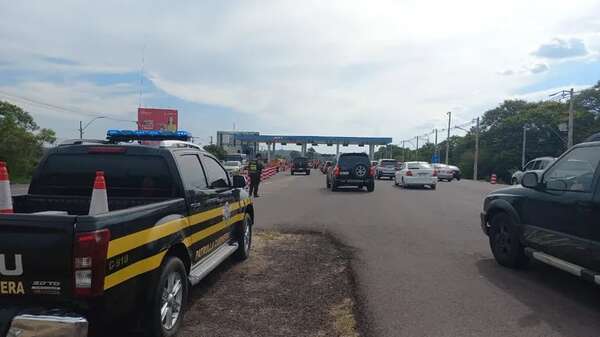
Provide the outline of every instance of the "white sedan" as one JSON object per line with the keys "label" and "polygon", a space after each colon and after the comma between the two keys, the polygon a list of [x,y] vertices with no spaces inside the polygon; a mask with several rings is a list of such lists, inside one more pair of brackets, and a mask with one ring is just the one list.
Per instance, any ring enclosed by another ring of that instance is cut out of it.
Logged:
{"label": "white sedan", "polygon": [[410,186],[428,186],[432,189],[436,189],[436,184],[438,180],[435,169],[427,162],[405,162],[400,170],[396,172],[394,181],[397,186],[407,187]]}
{"label": "white sedan", "polygon": [[229,172],[233,175],[240,174],[240,170],[241,171],[243,166],[241,162],[239,161],[225,161],[224,163],[223,161],[223,166],[225,169],[225,170]]}

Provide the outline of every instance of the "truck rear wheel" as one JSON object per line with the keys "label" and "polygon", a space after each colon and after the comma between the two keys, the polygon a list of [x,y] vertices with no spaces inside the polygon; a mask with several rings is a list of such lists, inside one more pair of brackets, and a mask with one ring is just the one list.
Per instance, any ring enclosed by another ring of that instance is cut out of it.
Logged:
{"label": "truck rear wheel", "polygon": [[186,270],[184,264],[179,258],[168,255],[163,263],[157,285],[154,290],[155,293],[153,297],[149,326],[149,335],[155,337],[171,337],[176,335],[182,323],[185,309],[185,303],[187,299],[189,283]]}
{"label": "truck rear wheel", "polygon": [[514,221],[509,214],[501,212],[503,213],[494,214],[490,221],[490,225],[489,239],[492,252],[496,260],[500,265],[511,268],[517,268],[525,266],[527,264],[528,260],[520,241],[518,230]]}

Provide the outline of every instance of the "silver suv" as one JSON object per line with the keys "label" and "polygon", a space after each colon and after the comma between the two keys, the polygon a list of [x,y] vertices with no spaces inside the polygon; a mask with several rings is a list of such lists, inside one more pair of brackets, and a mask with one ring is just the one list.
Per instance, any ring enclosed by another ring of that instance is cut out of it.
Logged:
{"label": "silver suv", "polygon": [[397,166],[398,164],[397,160],[393,159],[380,159],[376,167],[376,177],[377,179],[381,179],[383,177],[387,177],[390,179],[394,178],[397,170]]}
{"label": "silver suv", "polygon": [[511,180],[512,185],[516,185],[521,183],[521,179],[525,172],[534,171],[539,174],[544,171],[549,165],[555,161],[555,158],[551,157],[540,157],[532,160],[526,164],[524,168],[513,173]]}

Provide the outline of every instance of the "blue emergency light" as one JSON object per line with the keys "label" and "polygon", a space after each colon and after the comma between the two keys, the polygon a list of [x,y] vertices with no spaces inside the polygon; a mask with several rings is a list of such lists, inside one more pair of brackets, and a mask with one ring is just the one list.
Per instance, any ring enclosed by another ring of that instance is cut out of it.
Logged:
{"label": "blue emergency light", "polygon": [[191,133],[184,131],[169,131],[147,130],[117,130],[113,129],[107,131],[107,140],[114,142],[146,141],[155,141],[172,140],[189,141],[192,137]]}

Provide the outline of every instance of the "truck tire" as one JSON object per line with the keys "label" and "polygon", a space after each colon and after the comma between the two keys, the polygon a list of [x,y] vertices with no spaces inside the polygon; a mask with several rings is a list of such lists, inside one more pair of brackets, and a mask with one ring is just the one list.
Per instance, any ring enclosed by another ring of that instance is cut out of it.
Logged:
{"label": "truck tire", "polygon": [[331,186],[331,185],[328,178],[327,180],[326,178],[326,187],[328,190]]}
{"label": "truck tire", "polygon": [[374,181],[371,181],[367,186],[367,190],[368,192],[372,192],[374,191],[375,187]]}
{"label": "truck tire", "polygon": [[502,212],[494,215],[490,220],[490,224],[489,241],[492,252],[498,264],[511,268],[517,268],[525,266],[528,262],[528,258],[525,254],[524,249],[520,241],[520,237],[517,226],[511,216],[506,213]]}
{"label": "truck tire", "polygon": [[513,185],[518,185],[518,181],[516,177],[513,177],[511,183]]}
{"label": "truck tire", "polygon": [[150,309],[151,313],[149,318],[148,331],[149,335],[155,337],[170,337],[175,336],[182,324],[188,292],[189,283],[187,273],[184,264],[179,258],[172,256],[167,256],[161,267],[157,285],[155,288]]}
{"label": "truck tire", "polygon": [[331,191],[334,192],[338,191],[338,188],[336,183],[335,182],[331,182]]}
{"label": "truck tire", "polygon": [[238,248],[233,255],[234,259],[238,261],[243,261],[247,259],[250,255],[250,251],[252,242],[252,226],[253,222],[251,217],[248,213],[244,213],[244,219],[240,227],[237,231],[236,236],[236,241],[238,244]]}

